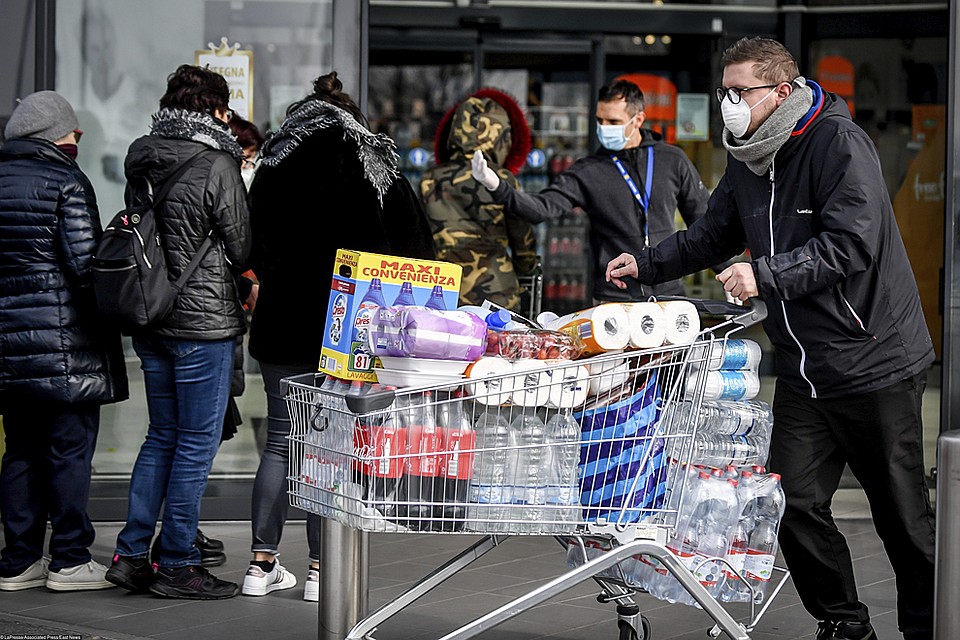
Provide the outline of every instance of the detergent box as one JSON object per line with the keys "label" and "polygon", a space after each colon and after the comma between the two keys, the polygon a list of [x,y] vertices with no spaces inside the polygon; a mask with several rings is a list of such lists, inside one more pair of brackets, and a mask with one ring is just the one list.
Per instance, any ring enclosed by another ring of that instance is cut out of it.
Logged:
{"label": "detergent box", "polygon": [[367,337],[372,311],[375,307],[409,305],[451,309],[458,308],[462,269],[459,265],[444,262],[413,259],[340,249],[336,255],[324,329],[319,370],[339,378],[349,380],[377,381],[374,369],[375,357],[371,355]]}

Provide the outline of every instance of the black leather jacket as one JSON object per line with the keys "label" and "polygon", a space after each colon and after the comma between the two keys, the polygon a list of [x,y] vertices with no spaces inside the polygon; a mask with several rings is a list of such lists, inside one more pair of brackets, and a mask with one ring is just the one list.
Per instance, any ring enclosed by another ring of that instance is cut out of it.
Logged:
{"label": "black leather jacket", "polygon": [[80,403],[107,403],[127,399],[128,391],[119,332],[110,331],[99,321],[92,287],[90,261],[102,232],[93,188],[77,164],[50,142],[26,138],[7,141],[0,151],[0,414],[5,407],[39,402]]}
{"label": "black leather jacket", "polygon": [[[164,243],[170,277],[176,279],[186,267],[207,235],[212,232],[216,242],[208,251],[178,297],[174,311],[164,324],[150,331],[159,336],[199,340],[217,340],[242,335],[245,331],[245,322],[234,275],[245,270],[250,250],[251,236],[245,189],[237,162],[226,152],[214,151],[197,161],[170,190],[165,200],[155,212],[158,227]],[[143,195],[148,179],[155,190],[184,162],[207,147],[199,142],[145,135],[132,143],[125,161],[125,170],[128,183],[126,198],[128,206]]]}

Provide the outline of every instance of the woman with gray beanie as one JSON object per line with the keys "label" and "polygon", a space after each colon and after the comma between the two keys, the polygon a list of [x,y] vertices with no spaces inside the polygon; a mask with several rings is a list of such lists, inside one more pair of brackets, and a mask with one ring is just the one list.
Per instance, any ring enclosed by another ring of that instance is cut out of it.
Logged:
{"label": "woman with gray beanie", "polygon": [[[92,459],[98,434],[100,405],[127,399],[127,384],[119,333],[106,329],[97,316],[91,280],[91,258],[102,233],[94,189],[75,161],[81,132],[75,112],[67,100],[53,91],[40,91],[22,99],[4,129],[6,141],[0,152],[0,316],[4,319],[0,347],[0,412],[4,417],[6,448],[0,468],[0,509],[5,545],[0,556],[0,591],[13,591],[43,586],[55,591],[75,591],[113,587],[103,578],[107,568],[92,559],[89,549],[96,535],[87,513]],[[52,524],[48,558],[43,556],[47,519]]]}

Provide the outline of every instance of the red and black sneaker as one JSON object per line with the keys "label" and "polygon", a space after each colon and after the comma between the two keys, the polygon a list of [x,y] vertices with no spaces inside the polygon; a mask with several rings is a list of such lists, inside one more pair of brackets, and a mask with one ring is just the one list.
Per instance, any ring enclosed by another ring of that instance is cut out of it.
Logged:
{"label": "red and black sneaker", "polygon": [[106,571],[105,579],[109,582],[134,593],[147,593],[154,580],[154,569],[147,558],[137,558],[115,555],[110,568]]}

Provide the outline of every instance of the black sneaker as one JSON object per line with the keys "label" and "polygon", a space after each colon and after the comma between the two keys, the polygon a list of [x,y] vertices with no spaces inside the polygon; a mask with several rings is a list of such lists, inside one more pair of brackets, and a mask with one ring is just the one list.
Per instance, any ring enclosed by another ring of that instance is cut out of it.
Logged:
{"label": "black sneaker", "polygon": [[860,623],[848,621],[821,621],[818,625],[818,631],[816,636],[816,640],[876,640],[876,634],[870,622]]}
{"label": "black sneaker", "polygon": [[[226,563],[226,556],[223,550],[223,542],[206,537],[198,528],[195,541],[195,545],[200,552],[201,558],[201,565],[205,567],[213,567],[220,566]],[[152,562],[159,563],[160,539],[160,533],[155,538],[151,550],[151,554]]]}
{"label": "black sneaker", "polygon": [[147,593],[154,580],[154,570],[147,558],[134,558],[115,555],[111,566],[105,574],[105,579],[109,582],[134,593]]}
{"label": "black sneaker", "polygon": [[167,569],[159,568],[156,573],[154,583],[149,587],[152,593],[161,597],[172,598],[202,600],[214,600],[232,598],[240,592],[239,586],[235,583],[218,579],[202,566],[187,566],[174,569]]}

